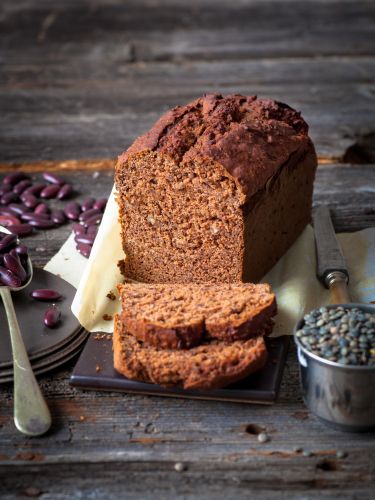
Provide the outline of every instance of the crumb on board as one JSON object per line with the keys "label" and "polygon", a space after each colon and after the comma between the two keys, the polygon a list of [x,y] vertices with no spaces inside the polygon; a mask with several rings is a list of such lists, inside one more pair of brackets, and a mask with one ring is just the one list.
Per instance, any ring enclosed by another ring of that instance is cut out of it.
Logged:
{"label": "crumb on board", "polygon": [[106,321],[110,321],[113,320],[113,316],[112,315],[104,314],[102,317],[102,319]]}
{"label": "crumb on board", "polygon": [[105,296],[109,299],[113,301],[116,300],[116,295],[111,291]]}
{"label": "crumb on board", "polygon": [[110,340],[112,339],[112,335],[111,334],[103,333],[96,333],[94,336],[94,340]]}
{"label": "crumb on board", "polygon": [[95,370],[98,374],[102,369],[101,367],[98,363],[95,368]]}

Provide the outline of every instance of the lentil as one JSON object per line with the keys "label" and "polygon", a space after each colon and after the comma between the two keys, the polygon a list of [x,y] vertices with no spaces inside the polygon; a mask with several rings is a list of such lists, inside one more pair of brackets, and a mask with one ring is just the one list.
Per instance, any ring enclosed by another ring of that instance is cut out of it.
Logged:
{"label": "lentil", "polygon": [[305,315],[302,328],[296,332],[296,336],[304,347],[318,356],[343,365],[375,365],[375,314],[369,313],[357,308],[350,309],[339,306],[337,308],[327,309],[324,307],[313,311]]}

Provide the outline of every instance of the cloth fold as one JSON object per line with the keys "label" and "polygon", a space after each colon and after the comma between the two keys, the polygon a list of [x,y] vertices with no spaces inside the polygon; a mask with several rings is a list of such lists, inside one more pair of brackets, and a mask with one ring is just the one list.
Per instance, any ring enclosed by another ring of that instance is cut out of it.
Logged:
{"label": "cloth fold", "polygon": [[[123,278],[117,266],[117,262],[124,258],[121,243],[117,204],[112,190],[89,260],[83,257],[76,251],[73,234],[44,268],[52,273],[60,276],[78,289],[72,304],[72,311],[82,325],[89,331],[101,331],[110,333],[114,330],[111,318],[120,308],[116,286]],[[272,336],[276,336],[292,334],[295,323],[306,312],[329,302],[329,293],[316,278],[316,261],[313,228],[309,225],[294,244],[265,277],[261,281],[270,283],[277,297],[278,311]],[[354,233],[342,233],[337,235],[346,259],[350,277],[349,288],[353,302],[367,302],[375,301],[375,228],[370,228]],[[112,294],[116,296],[116,300],[111,300]]]}

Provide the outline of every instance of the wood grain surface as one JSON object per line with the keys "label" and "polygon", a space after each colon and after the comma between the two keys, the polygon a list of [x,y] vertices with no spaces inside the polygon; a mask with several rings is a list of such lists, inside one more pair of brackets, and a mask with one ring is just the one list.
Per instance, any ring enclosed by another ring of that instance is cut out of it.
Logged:
{"label": "wood grain surface", "polygon": [[[55,170],[77,187],[81,195],[104,196],[112,187],[114,158],[168,108],[208,92],[239,92],[281,99],[298,108],[309,123],[320,161],[315,187],[314,205],[330,204],[336,231],[353,231],[375,225],[375,109],[374,102],[375,2],[362,0],[215,0],[127,0],[62,0],[54,3],[48,0],[3,0],[0,5],[0,173],[19,167],[38,177],[45,168]],[[27,438],[17,432],[12,421],[12,387],[0,388],[0,497],[6,499],[38,497],[44,499],[194,498],[311,499],[373,499],[375,484],[375,435],[343,434],[325,426],[306,410],[301,397],[296,356],[293,347],[285,370],[279,401],[273,407],[81,391],[69,387],[68,378],[74,363],[39,379],[53,414],[53,429],[43,438]],[[69,225],[25,238],[35,263],[41,267],[57,252],[71,231]],[[262,445],[256,438],[263,429],[271,439]]]}

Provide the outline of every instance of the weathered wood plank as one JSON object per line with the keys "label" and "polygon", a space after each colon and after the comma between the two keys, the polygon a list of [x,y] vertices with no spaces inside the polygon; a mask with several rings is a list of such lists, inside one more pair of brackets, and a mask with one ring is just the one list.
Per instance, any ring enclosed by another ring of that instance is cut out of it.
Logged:
{"label": "weathered wood plank", "polygon": [[300,110],[310,125],[311,135],[316,144],[318,154],[339,159],[343,157],[347,148],[355,142],[357,137],[374,131],[374,117],[371,111],[374,105],[375,83],[364,83],[341,85],[330,85],[312,84],[308,87],[297,83],[283,84],[239,83],[226,85],[223,81],[201,82],[194,86],[187,84],[168,86],[166,78],[164,86],[155,87],[139,80],[129,81],[127,85],[120,82],[111,82],[106,85],[74,85],[59,89],[55,87],[6,90],[0,87],[0,102],[3,120],[0,125],[0,135],[2,139],[1,160],[5,162],[18,161],[49,160],[114,157],[131,143],[135,137],[144,132],[170,107],[193,99],[205,92],[220,91],[227,93],[257,94],[263,97],[270,97],[283,101]]}
{"label": "weathered wood plank", "polygon": [[374,53],[375,39],[374,23],[375,7],[372,2],[357,1],[345,2],[287,1],[283,2],[257,1],[235,3],[221,2],[215,3],[215,9],[209,2],[195,2],[188,4],[181,2],[153,2],[133,0],[125,3],[92,1],[60,2],[58,6],[52,6],[49,2],[16,4],[6,3],[3,8],[1,20],[2,46],[7,47],[12,45],[27,46],[34,43],[63,46],[79,42],[88,43],[95,42],[99,38],[124,47],[124,57],[133,60],[159,60],[197,58],[274,57],[313,55],[353,54],[360,55]]}

